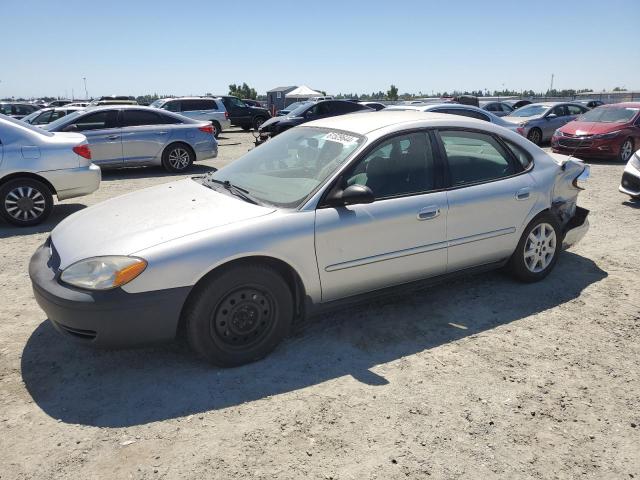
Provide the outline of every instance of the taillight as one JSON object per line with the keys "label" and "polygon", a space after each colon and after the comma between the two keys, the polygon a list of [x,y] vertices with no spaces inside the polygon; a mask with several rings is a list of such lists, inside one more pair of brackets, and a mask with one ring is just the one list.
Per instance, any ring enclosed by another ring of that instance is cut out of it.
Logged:
{"label": "taillight", "polygon": [[206,125],[208,126],[199,127],[199,130],[205,133],[213,134],[214,132],[213,126],[211,125]]}
{"label": "taillight", "polygon": [[523,127],[517,127],[516,130],[520,135],[525,136],[524,129]]}
{"label": "taillight", "polygon": [[77,154],[85,158],[90,160],[92,157],[90,148],[88,144],[82,144],[77,146],[73,147],[73,151]]}
{"label": "taillight", "polygon": [[229,115],[228,111],[226,111],[224,112],[225,116],[225,119],[229,119]]}

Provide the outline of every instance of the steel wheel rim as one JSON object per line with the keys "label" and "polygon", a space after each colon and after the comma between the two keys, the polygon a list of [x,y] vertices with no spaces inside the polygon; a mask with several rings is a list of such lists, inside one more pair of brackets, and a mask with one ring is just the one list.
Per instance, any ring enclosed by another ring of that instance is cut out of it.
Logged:
{"label": "steel wheel rim", "polygon": [[189,156],[189,152],[182,148],[174,148],[170,153],[168,157],[169,163],[173,168],[180,170],[185,168],[188,166],[190,158]]}
{"label": "steel wheel rim", "polygon": [[44,196],[40,191],[33,187],[27,186],[21,186],[15,188],[8,193],[4,200],[4,207],[6,212],[14,219],[25,222],[37,219],[43,214],[46,206],[46,201]]}
{"label": "steel wheel rim", "polygon": [[271,330],[275,323],[276,312],[274,299],[270,293],[262,289],[251,286],[244,286],[232,291],[225,296],[216,309],[211,320],[210,335],[228,347],[240,349],[250,347],[260,342]]}
{"label": "steel wheel rim", "polygon": [[627,161],[629,159],[633,152],[633,148],[632,143],[630,140],[626,140],[622,147],[621,152],[621,156],[623,161]]}
{"label": "steel wheel rim", "polygon": [[524,259],[526,268],[533,273],[538,273],[546,269],[552,262],[556,252],[557,240],[556,234],[554,229],[549,223],[541,223],[536,226],[529,234],[525,243],[524,250]]}

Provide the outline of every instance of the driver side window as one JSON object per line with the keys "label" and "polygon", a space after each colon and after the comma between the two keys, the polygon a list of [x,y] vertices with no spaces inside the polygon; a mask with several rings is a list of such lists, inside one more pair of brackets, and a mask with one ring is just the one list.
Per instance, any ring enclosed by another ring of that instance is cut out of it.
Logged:
{"label": "driver side window", "polygon": [[356,184],[365,185],[371,189],[376,200],[381,199],[430,191],[435,188],[435,179],[434,156],[428,136],[425,132],[418,132],[397,136],[385,141],[378,146],[346,174],[346,186]]}
{"label": "driver side window", "polygon": [[567,115],[566,108],[566,106],[560,105],[553,108],[552,113],[558,116],[558,117],[565,116]]}

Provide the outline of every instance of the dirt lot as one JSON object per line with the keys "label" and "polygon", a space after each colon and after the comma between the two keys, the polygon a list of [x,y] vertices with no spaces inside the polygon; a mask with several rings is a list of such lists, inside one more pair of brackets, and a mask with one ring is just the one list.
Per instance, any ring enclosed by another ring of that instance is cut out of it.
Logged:
{"label": "dirt lot", "polygon": [[[529,478],[541,479],[570,478],[617,479],[640,478],[640,249],[640,206],[617,192],[622,165],[593,162],[590,186],[581,196],[581,204],[591,210],[591,230],[582,243],[562,256],[554,272],[543,283],[522,286],[499,272],[455,281],[431,289],[318,318],[264,361],[238,369],[218,370],[195,360],[183,344],[116,352],[95,351],[69,342],[55,332],[33,299],[26,267],[30,256],[59,220],[77,210],[125,192],[176,179],[158,169],[107,172],[98,193],[62,203],[45,226],[20,231],[0,224],[0,479],[187,478],[254,479]],[[197,166],[200,173],[235,159],[248,149],[252,136],[234,131],[221,139],[220,158]]]}

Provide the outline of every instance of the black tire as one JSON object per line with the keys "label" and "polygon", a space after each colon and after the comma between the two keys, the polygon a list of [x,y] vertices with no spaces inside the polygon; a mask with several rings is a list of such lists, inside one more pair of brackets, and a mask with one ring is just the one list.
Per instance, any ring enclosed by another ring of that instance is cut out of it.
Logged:
{"label": "black tire", "polygon": [[619,151],[618,156],[619,161],[626,163],[633,154],[634,150],[634,143],[632,138],[627,138],[622,144]]}
{"label": "black tire", "polygon": [[242,130],[247,131],[251,130],[251,126],[250,124],[246,124],[241,126]]}
{"label": "black tire", "polygon": [[39,224],[48,218],[51,213],[53,206],[53,199],[51,190],[47,185],[40,181],[30,178],[17,178],[7,182],[0,187],[0,213],[5,220],[11,224],[23,227],[31,226]]}
{"label": "black tire", "polygon": [[542,142],[542,131],[538,128],[533,128],[528,132],[527,137],[527,139],[531,141],[533,143],[539,146]]}
{"label": "black tire", "polygon": [[187,336],[191,348],[202,358],[220,367],[231,367],[243,365],[260,359],[270,353],[289,333],[293,318],[293,298],[290,288],[282,277],[274,269],[261,265],[236,266],[225,269],[200,285],[192,295],[183,313]]}
{"label": "black tire", "polygon": [[262,123],[263,123],[267,120],[265,117],[261,116],[258,116],[254,118],[253,123],[253,128],[256,130],[258,130]]}
{"label": "black tire", "polygon": [[192,165],[195,159],[195,156],[192,150],[188,145],[181,143],[175,143],[167,146],[162,155],[162,164],[166,171],[173,173],[179,173],[187,171]]}
{"label": "black tire", "polygon": [[[552,270],[557,262],[561,249],[563,239],[559,224],[556,218],[548,212],[543,212],[534,218],[525,229],[521,238],[508,264],[508,268],[515,278],[523,282],[531,283],[539,281],[546,277]],[[544,241],[534,242],[530,236],[533,232],[533,237],[544,238],[540,235],[536,235],[535,231],[540,233],[542,228],[546,229],[546,235],[551,236],[549,228],[553,229],[554,242]]]}
{"label": "black tire", "polygon": [[218,138],[222,130],[222,129],[220,125],[217,121],[213,120],[211,120],[214,131],[213,133],[215,138]]}

